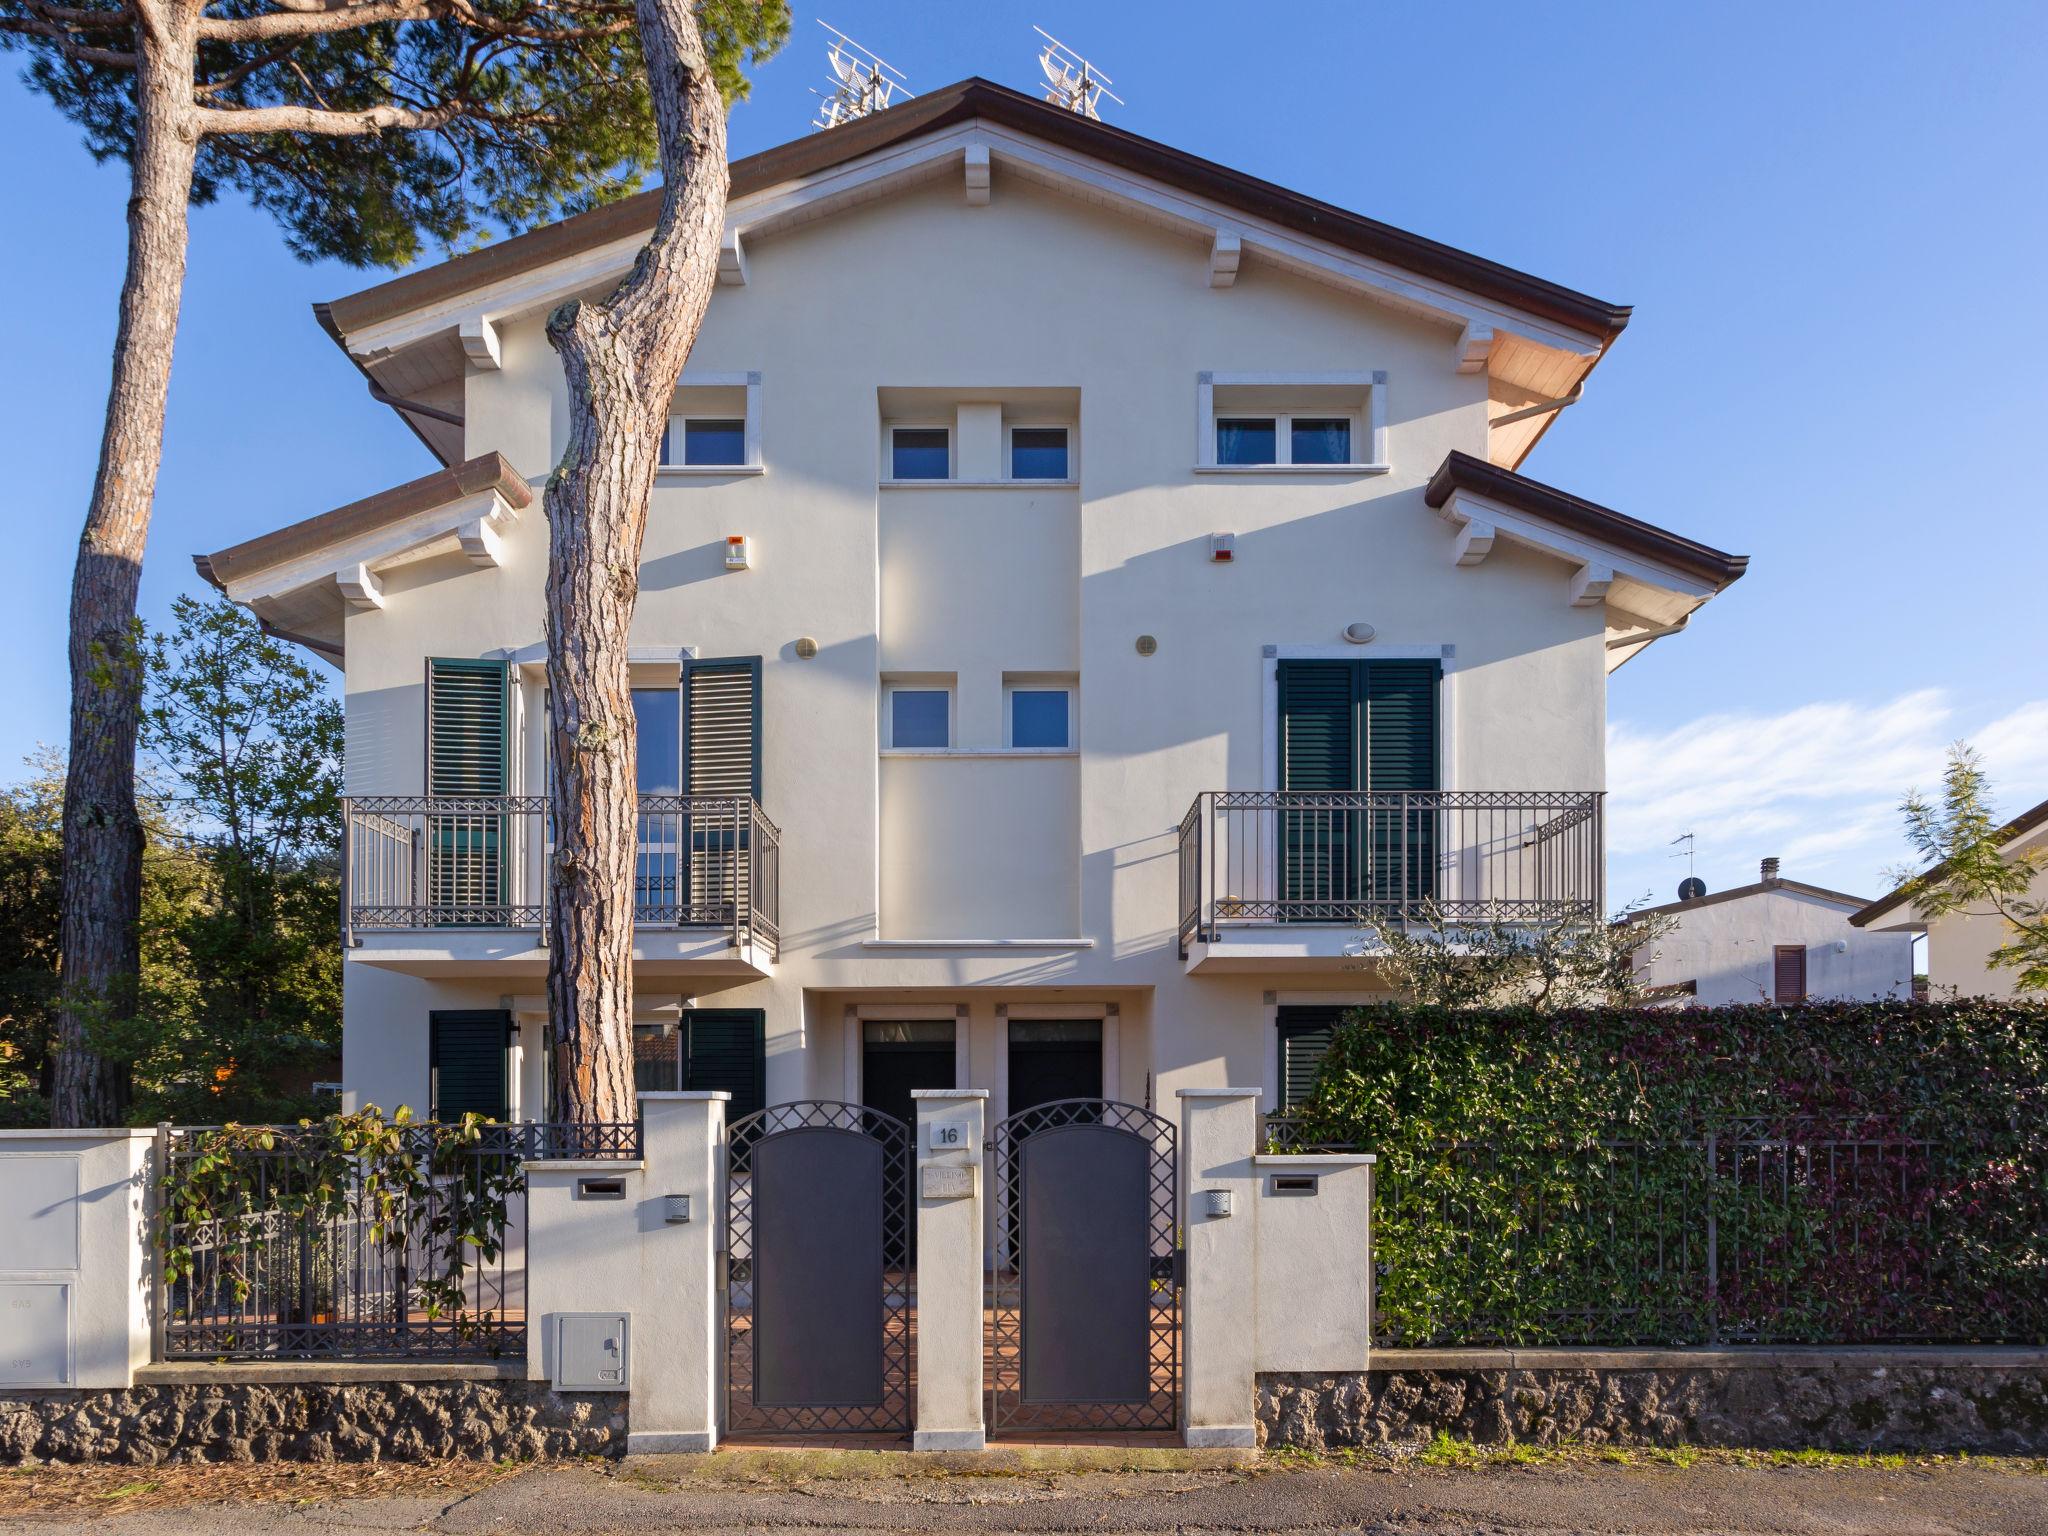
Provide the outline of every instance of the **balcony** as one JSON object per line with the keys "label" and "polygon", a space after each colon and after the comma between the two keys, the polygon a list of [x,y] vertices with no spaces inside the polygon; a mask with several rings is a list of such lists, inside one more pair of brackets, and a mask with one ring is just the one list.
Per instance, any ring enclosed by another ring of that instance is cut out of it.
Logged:
{"label": "balcony", "polygon": [[[447,798],[386,796],[345,798],[342,843],[343,937],[350,958],[417,975],[544,973],[551,820],[545,796]],[[642,976],[765,976],[779,949],[779,831],[750,797],[641,796],[635,860],[635,966]]]}
{"label": "balcony", "polygon": [[1366,792],[1214,791],[1199,794],[1179,826],[1179,946],[1188,970],[1198,972],[1332,970],[1349,964],[1366,923],[1411,921],[1431,901],[1452,921],[1542,924],[1602,911],[1604,857],[1600,792],[1484,791]]}

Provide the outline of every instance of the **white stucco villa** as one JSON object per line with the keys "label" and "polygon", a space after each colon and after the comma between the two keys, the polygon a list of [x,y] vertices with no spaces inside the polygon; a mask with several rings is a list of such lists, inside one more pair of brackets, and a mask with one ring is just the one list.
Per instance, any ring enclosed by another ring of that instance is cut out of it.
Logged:
{"label": "white stucco villa", "polygon": [[[1860,930],[1875,934],[1925,934],[1928,990],[1934,998],[1967,997],[2010,999],[2017,995],[2017,973],[2010,967],[1992,968],[1990,956],[2012,940],[2011,929],[1987,906],[1929,917],[1913,899],[1943,868],[1938,865],[1856,912],[1850,920]],[[2001,826],[1991,835],[2005,860],[2034,859],[2036,871],[2028,895],[2034,901],[2048,900],[2048,801],[2043,801]]]}
{"label": "white stucco villa", "polygon": [[1910,998],[1914,972],[1914,941],[1912,933],[1867,931],[1852,925],[1852,916],[1867,905],[1868,899],[1782,877],[1777,858],[1764,858],[1757,882],[1640,910],[1635,917],[1669,916],[1677,923],[1674,931],[1638,956],[1637,972],[1647,993],[1662,1001],[1696,1006]]}
{"label": "white stucco villa", "polygon": [[[912,1087],[987,1087],[992,1117],[1066,1093],[1165,1104],[1177,1088],[1256,1083],[1279,1105],[1339,1007],[1373,990],[1346,955],[1362,911],[1401,912],[1420,899],[1528,920],[1602,906],[1605,680],[1743,573],[1746,560],[1528,478],[1517,468],[1623,330],[1629,311],[974,79],[735,163],[720,288],[681,382],[648,532],[633,639],[644,805],[636,984],[642,1086],[730,1088],[735,1118],[765,1101],[834,1098],[905,1112]],[[563,378],[542,331],[551,307],[615,282],[652,225],[652,195],[595,211],[322,305],[321,323],[439,463],[410,483],[199,558],[211,581],[346,673],[345,1082],[348,1103],[545,1116],[542,484],[564,441]]]}

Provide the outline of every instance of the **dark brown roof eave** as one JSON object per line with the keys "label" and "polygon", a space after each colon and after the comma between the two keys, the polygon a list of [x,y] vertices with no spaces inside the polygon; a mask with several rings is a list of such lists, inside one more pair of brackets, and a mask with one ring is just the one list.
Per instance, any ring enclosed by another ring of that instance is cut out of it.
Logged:
{"label": "dark brown roof eave", "polygon": [[[844,126],[803,137],[731,163],[731,194],[736,197],[831,168],[902,141],[978,117],[1008,126],[1364,255],[1436,279],[1562,325],[1610,340],[1627,325],[1631,310],[1277,186],[977,77],[945,87]],[[329,302],[322,323],[350,331],[651,229],[660,195],[655,188]]]}
{"label": "dark brown roof eave", "polygon": [[[1850,923],[1860,928],[1902,905],[1940,879],[1948,869],[1948,861],[1944,860],[1904,883],[1851,916]],[[2016,816],[1990,834],[1993,847],[2000,847],[2048,822],[2048,799]]]}
{"label": "dark brown roof eave", "polygon": [[1440,509],[1456,490],[1482,495],[1704,580],[1718,591],[1742,577],[1748,567],[1748,555],[1732,555],[1454,449],[1431,477],[1424,497],[1429,506]]}
{"label": "dark brown roof eave", "polygon": [[193,556],[199,574],[224,591],[227,577],[271,568],[336,541],[464,497],[494,490],[516,508],[526,508],[533,500],[532,488],[500,453],[488,453],[211,554]]}

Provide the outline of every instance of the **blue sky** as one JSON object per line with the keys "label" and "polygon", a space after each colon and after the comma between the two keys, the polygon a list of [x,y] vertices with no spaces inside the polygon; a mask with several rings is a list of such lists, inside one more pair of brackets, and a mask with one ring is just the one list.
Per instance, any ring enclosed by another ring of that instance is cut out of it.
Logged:
{"label": "blue sky", "polygon": [[[1894,806],[1908,784],[1932,784],[1946,741],[1966,735],[1984,748],[2006,810],[2048,796],[2048,681],[2042,595],[2044,492],[2029,460],[2048,437],[2045,145],[2048,137],[2048,6],[1293,4],[1276,27],[1240,4],[836,3],[799,9],[793,45],[764,69],[732,124],[735,154],[804,132],[822,76],[820,14],[931,88],[970,74],[1035,87],[1034,21],[1101,62],[1128,104],[1108,114],[1120,126],[1606,298],[1636,305],[1636,320],[1524,470],[1607,504],[1753,558],[1751,573],[1695,622],[1616,674],[1611,695],[1611,890],[1668,894],[1682,870],[1663,845],[1688,829],[1699,834],[1699,871],[1716,889],[1752,878],[1759,855],[1783,855],[1787,875],[1873,895],[1903,854]],[[197,211],[166,455],[143,592],[147,620],[198,584],[188,557],[424,472],[429,460],[314,325],[308,305],[374,280],[343,268],[294,262],[268,220],[232,203]],[[10,426],[12,599],[0,607],[0,641],[12,663],[0,723],[0,772],[65,730],[64,622],[74,545],[96,455],[121,262],[125,172],[91,164],[73,128],[7,73],[0,95],[10,229],[0,243],[1,407]]]}

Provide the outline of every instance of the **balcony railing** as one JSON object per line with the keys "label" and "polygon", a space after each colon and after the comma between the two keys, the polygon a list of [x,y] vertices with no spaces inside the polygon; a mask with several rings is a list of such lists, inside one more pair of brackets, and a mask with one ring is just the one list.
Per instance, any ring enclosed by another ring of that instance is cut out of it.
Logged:
{"label": "balcony railing", "polygon": [[1200,793],[1179,826],[1179,940],[1183,959],[1191,943],[1214,940],[1220,927],[1239,924],[1361,924],[1412,919],[1429,902],[1454,921],[1552,922],[1602,910],[1602,796],[1599,792],[1459,791],[1350,792],[1216,791]]}
{"label": "balcony railing", "polygon": [[[343,800],[343,941],[352,946],[361,932],[498,928],[545,928],[552,821],[545,796],[441,798],[390,796]],[[734,946],[763,945],[773,954],[779,946],[779,831],[751,797],[641,796],[639,801],[635,863],[635,922],[642,927],[725,928]]]}

